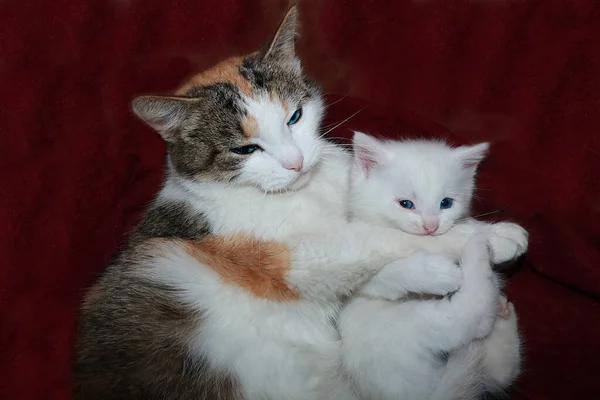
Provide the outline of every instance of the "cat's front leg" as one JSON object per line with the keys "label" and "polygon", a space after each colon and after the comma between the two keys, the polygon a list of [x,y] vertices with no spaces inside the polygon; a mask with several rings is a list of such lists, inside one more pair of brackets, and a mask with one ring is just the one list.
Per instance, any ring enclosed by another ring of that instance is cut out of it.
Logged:
{"label": "cat's front leg", "polygon": [[443,296],[458,290],[463,280],[462,270],[450,259],[442,256],[419,252],[405,259],[401,259],[384,266],[382,270],[361,287],[359,294],[366,297],[389,300],[397,300],[405,296],[409,293],[423,293]]}
{"label": "cat's front leg", "polygon": [[[439,253],[439,256],[428,256],[427,268],[433,273],[442,273],[450,275],[447,280],[452,281],[446,284],[449,290],[454,289],[456,279],[460,277],[460,271],[456,272],[450,258],[456,251],[459,255],[462,248],[450,249],[443,243],[430,236],[424,237],[408,234],[400,230],[374,226],[358,222],[340,223],[323,221],[320,228],[323,233],[298,233],[286,240],[286,244],[292,249],[292,262],[288,277],[288,282],[306,296],[330,300],[350,294],[380,271],[386,264],[395,286],[393,290],[394,298],[398,298],[397,293],[402,290],[401,281],[411,271],[403,272],[404,268],[410,264],[391,262],[411,256],[417,252]],[[430,282],[425,283],[415,282],[411,288],[424,287]],[[447,293],[444,288],[434,290]],[[423,276],[421,273],[417,274],[413,266],[414,275]],[[395,275],[393,271],[402,271]]]}

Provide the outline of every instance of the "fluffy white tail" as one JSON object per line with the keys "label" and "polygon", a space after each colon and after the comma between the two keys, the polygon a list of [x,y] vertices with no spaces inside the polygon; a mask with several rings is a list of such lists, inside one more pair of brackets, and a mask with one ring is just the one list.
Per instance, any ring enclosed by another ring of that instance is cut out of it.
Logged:
{"label": "fluffy white tail", "polygon": [[500,396],[504,395],[506,390],[512,386],[521,372],[522,357],[521,354],[522,346],[520,334],[519,335],[517,316],[513,304],[509,302],[504,298],[505,309],[508,313],[508,316],[497,318],[491,333],[485,340],[485,355],[483,363],[484,384],[487,392]]}
{"label": "fluffy white tail", "polygon": [[482,378],[485,349],[482,340],[475,340],[470,344],[461,348],[451,353],[443,375],[436,390],[430,400],[473,400],[477,399],[484,393],[485,389]]}
{"label": "fluffy white tail", "polygon": [[521,342],[517,324],[517,317],[512,303],[506,303],[511,315],[507,318],[498,317],[490,335],[482,340],[477,340],[451,354],[440,382],[431,400],[472,400],[479,399],[485,392],[501,397],[506,394],[506,390],[513,384],[521,371]]}

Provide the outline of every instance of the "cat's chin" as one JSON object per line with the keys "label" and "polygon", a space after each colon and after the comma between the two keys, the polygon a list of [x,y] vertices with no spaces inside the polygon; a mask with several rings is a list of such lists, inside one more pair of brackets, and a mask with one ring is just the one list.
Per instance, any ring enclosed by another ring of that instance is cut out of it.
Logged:
{"label": "cat's chin", "polygon": [[307,171],[297,174],[286,182],[285,184],[281,184],[267,187],[261,186],[262,190],[267,193],[282,193],[300,190],[301,189],[308,184],[312,175],[311,171],[307,169]]}
{"label": "cat's chin", "polygon": [[306,172],[299,174],[296,180],[290,184],[290,190],[296,191],[297,190],[301,189],[306,186],[309,182],[312,174],[310,170],[306,171]]}

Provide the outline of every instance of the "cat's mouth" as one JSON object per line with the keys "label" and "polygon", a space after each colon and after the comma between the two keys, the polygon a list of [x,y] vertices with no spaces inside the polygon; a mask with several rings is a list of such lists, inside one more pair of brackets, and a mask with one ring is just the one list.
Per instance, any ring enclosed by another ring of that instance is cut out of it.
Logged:
{"label": "cat's mouth", "polygon": [[274,193],[272,194],[291,192],[296,191],[302,188],[310,181],[311,173],[310,169],[296,172],[291,176],[289,175],[277,183],[266,186],[261,185],[263,190],[267,193]]}

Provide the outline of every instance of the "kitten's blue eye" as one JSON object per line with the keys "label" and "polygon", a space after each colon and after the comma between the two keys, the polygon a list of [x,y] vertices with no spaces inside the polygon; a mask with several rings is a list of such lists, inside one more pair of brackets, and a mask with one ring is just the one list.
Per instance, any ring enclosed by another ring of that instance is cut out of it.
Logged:
{"label": "kitten's blue eye", "polygon": [[294,125],[295,124],[301,119],[302,115],[302,108],[298,108],[293,114],[287,123],[288,126]]}
{"label": "kitten's blue eye", "polygon": [[446,209],[451,208],[454,202],[454,200],[450,198],[444,198],[440,203],[440,209]]}
{"label": "kitten's blue eye", "polygon": [[412,201],[408,200],[402,200],[400,201],[399,202],[400,206],[407,209],[412,209],[414,208],[414,204]]}
{"label": "kitten's blue eye", "polygon": [[235,148],[232,148],[229,150],[237,154],[246,155],[250,154],[257,150],[261,150],[260,146],[256,145],[245,145],[247,146],[243,146]]}

